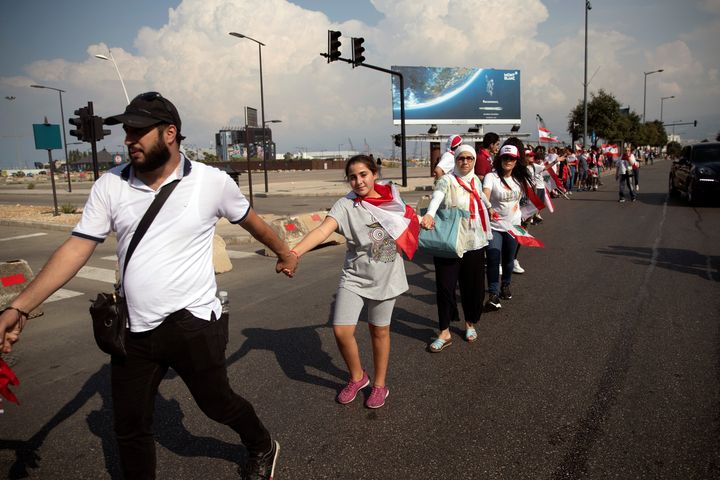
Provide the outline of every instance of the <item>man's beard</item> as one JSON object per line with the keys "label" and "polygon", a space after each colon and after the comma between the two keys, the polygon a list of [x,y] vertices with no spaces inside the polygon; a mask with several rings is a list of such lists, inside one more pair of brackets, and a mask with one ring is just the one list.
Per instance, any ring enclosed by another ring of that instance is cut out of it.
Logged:
{"label": "man's beard", "polygon": [[167,163],[171,159],[171,154],[167,146],[162,141],[159,137],[154,147],[149,151],[145,153],[145,161],[140,164],[133,162],[133,166],[139,173],[146,173],[158,169]]}

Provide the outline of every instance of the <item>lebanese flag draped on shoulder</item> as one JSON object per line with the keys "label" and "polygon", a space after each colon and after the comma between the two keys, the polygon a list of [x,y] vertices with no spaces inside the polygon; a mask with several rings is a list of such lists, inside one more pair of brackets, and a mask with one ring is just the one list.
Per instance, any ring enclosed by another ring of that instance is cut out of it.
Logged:
{"label": "lebanese flag draped on shoulder", "polygon": [[411,261],[418,246],[420,226],[418,218],[413,208],[407,205],[402,201],[394,184],[387,185],[380,183],[375,183],[374,188],[376,192],[380,194],[380,198],[358,197],[353,191],[348,194],[349,198],[361,203],[374,217],[394,240],[399,248]]}
{"label": "lebanese flag draped on shoulder", "polygon": [[538,133],[539,141],[555,142],[559,141],[558,137],[552,133],[549,129],[547,129],[541,116],[537,114],[538,129]]}

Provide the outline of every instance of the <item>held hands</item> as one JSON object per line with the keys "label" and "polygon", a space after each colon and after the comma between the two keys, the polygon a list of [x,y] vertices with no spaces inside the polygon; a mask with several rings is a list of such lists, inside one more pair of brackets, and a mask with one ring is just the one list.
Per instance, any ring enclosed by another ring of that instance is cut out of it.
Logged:
{"label": "held hands", "polygon": [[435,222],[433,217],[431,215],[427,214],[422,217],[422,218],[420,222],[421,227],[425,229],[426,230],[432,230],[434,227]]}
{"label": "held hands", "polygon": [[12,346],[19,340],[19,336],[24,326],[27,319],[21,314],[19,312],[12,309],[7,309],[0,314],[0,352],[5,353],[10,353],[12,350]]}
{"label": "held hands", "polygon": [[278,260],[276,264],[276,273],[283,273],[291,279],[294,275],[297,269],[299,261],[299,255],[295,251],[291,250],[289,252],[283,255],[279,255]]}

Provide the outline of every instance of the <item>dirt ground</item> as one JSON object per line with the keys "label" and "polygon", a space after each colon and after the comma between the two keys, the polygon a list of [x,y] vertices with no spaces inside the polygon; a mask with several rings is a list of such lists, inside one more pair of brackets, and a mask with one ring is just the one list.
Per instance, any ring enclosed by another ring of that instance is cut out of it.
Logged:
{"label": "dirt ground", "polygon": [[81,213],[79,212],[70,214],[62,213],[60,210],[60,215],[54,217],[54,208],[50,206],[5,205],[0,205],[0,220],[9,220],[24,221],[73,226],[79,221]]}

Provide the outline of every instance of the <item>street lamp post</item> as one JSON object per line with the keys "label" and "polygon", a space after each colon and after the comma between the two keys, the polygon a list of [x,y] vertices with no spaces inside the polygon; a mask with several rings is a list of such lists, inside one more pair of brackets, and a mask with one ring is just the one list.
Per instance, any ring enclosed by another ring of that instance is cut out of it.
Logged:
{"label": "street lamp post", "polygon": [[587,69],[588,47],[588,13],[592,8],[590,1],[586,0],[585,5],[585,37],[584,60],[584,80],[583,84],[584,90],[583,98],[584,116],[583,143],[583,149],[586,149],[587,129],[587,119],[588,115],[587,106],[587,87],[588,83],[587,78]]}
{"label": "street lamp post", "polygon": [[72,192],[71,183],[69,164],[69,158],[68,153],[65,126],[64,113],[63,108],[62,95],[65,91],[57,88],[40,85],[31,85],[32,88],[47,89],[53,90],[58,92],[59,94],[61,113],[61,120],[63,136],[63,141],[65,157],[65,161],[66,171],[68,186],[68,192]]}
{"label": "street lamp post", "polygon": [[111,61],[115,68],[121,83],[127,103],[128,105],[130,102],[129,97],[122,77],[116,62],[115,61],[110,49],[108,48],[109,57],[105,55],[100,54],[96,54],[95,57],[99,59]]}
{"label": "street lamp post", "polygon": [[676,97],[673,95],[671,96],[661,97],[661,102],[660,119],[661,125],[663,122],[663,104],[666,99],[671,99]]}
{"label": "street lamp post", "polygon": [[663,69],[659,69],[657,70],[648,72],[644,72],[644,84],[643,105],[643,110],[642,123],[645,123],[646,113],[646,94],[647,76],[651,74],[663,72],[665,70]]}
{"label": "street lamp post", "polygon": [[[268,120],[263,122],[263,141],[264,139],[265,141],[265,127],[267,124],[276,123],[282,123],[282,120],[276,119],[278,120]],[[263,149],[264,159],[266,156],[265,150],[266,146],[266,142],[264,141],[263,143]]]}
{"label": "street lamp post", "polygon": [[266,194],[268,191],[268,183],[267,158],[265,140],[265,132],[264,99],[263,85],[262,62],[262,47],[266,44],[240,33],[234,32],[229,32],[229,35],[239,38],[245,38],[258,44],[259,60],[260,90],[261,100],[261,118],[263,129],[262,134],[263,156],[264,177],[265,189]]}

